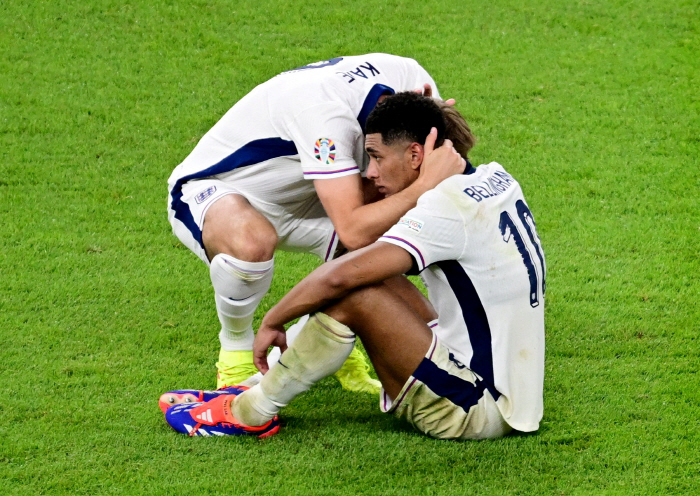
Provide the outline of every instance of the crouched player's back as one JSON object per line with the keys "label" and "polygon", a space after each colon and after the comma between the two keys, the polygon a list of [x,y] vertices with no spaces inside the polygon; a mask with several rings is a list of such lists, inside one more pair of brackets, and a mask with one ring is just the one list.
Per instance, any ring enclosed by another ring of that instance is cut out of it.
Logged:
{"label": "crouched player's back", "polygon": [[[172,192],[179,181],[215,176],[220,179],[237,181],[248,191],[255,194],[262,200],[278,204],[302,201],[316,194],[311,179],[326,179],[356,173],[365,163],[363,131],[365,120],[382,95],[419,88],[429,83],[437,95],[434,81],[418,63],[411,59],[380,53],[331,59],[285,72],[259,85],[233,106],[205,135],[187,158],[175,170],[168,181]],[[242,155],[242,160],[232,160],[232,154]],[[265,178],[259,177],[264,170]]]}

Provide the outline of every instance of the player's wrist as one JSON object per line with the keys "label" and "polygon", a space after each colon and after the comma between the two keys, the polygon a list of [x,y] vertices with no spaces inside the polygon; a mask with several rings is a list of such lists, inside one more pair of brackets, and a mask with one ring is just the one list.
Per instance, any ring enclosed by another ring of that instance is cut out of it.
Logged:
{"label": "player's wrist", "polygon": [[284,323],[280,323],[276,322],[280,319],[274,319],[273,309],[269,311],[263,319],[261,323],[260,329],[279,329],[284,331]]}
{"label": "player's wrist", "polygon": [[416,200],[421,195],[429,190],[434,188],[438,183],[425,176],[419,176],[414,183],[409,186],[405,191],[409,191],[410,190],[412,194],[416,195]]}

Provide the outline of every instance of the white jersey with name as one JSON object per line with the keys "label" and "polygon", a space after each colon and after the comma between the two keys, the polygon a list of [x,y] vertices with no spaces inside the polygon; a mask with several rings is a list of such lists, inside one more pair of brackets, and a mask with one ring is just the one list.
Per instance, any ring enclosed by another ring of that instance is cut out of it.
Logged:
{"label": "white jersey with name", "polygon": [[507,423],[515,429],[527,432],[537,430],[543,413],[545,259],[533,217],[525,201],[519,183],[497,163],[493,162],[471,170],[466,174],[449,178],[420,198],[415,208],[410,211],[379,240],[403,247],[412,255],[439,316],[439,325],[435,330],[438,339],[450,350],[455,363],[467,366],[480,377],[483,388],[491,393]]}
{"label": "white jersey with name", "polygon": [[425,83],[430,84],[436,97],[437,89],[431,77],[415,60],[386,54],[371,54],[336,58],[287,71],[258,86],[234,105],[204,136],[190,154],[174,171],[169,179],[170,205],[176,219],[195,229],[188,207],[182,200],[181,187],[188,181],[207,178],[214,178],[232,183],[236,189],[261,201],[276,205],[296,205],[317,199],[312,180],[340,177],[361,172],[366,163],[364,148],[364,128],[367,117],[382,95],[422,88]]}

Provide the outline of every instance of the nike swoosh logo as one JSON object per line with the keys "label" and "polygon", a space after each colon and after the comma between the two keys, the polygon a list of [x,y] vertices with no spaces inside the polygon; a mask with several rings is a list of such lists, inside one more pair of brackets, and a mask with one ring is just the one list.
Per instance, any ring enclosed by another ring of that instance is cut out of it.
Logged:
{"label": "nike swoosh logo", "polygon": [[257,292],[249,296],[241,299],[227,298],[228,300],[238,302],[244,301],[249,299],[257,295],[259,293]]}

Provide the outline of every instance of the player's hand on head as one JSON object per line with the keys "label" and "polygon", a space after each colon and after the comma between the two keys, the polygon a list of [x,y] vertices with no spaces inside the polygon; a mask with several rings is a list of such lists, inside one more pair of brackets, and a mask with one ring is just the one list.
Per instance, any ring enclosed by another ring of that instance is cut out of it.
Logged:
{"label": "player's hand on head", "polygon": [[432,89],[430,85],[431,84],[425,83],[422,88],[420,88],[413,90],[414,93],[425,96],[430,97],[432,97]]}
{"label": "player's hand on head", "polygon": [[421,166],[419,179],[425,182],[429,188],[433,188],[445,179],[451,176],[464,173],[466,162],[454,148],[453,144],[449,139],[445,139],[442,146],[435,148],[435,144],[437,139],[437,129],[433,127],[426,139],[424,147],[424,157]]}
{"label": "player's hand on head", "polygon": [[284,326],[277,327],[266,325],[264,320],[256,335],[253,346],[253,356],[254,364],[264,375],[269,369],[269,365],[267,359],[268,351],[271,346],[279,347],[282,353],[287,349],[287,341]]}
{"label": "player's hand on head", "polygon": [[[426,97],[432,97],[432,89],[431,84],[425,83],[422,89],[418,89],[414,90],[415,93],[420,94]],[[454,106],[456,102],[456,99],[441,100],[436,98],[436,100],[443,101],[446,105],[450,106]]]}

